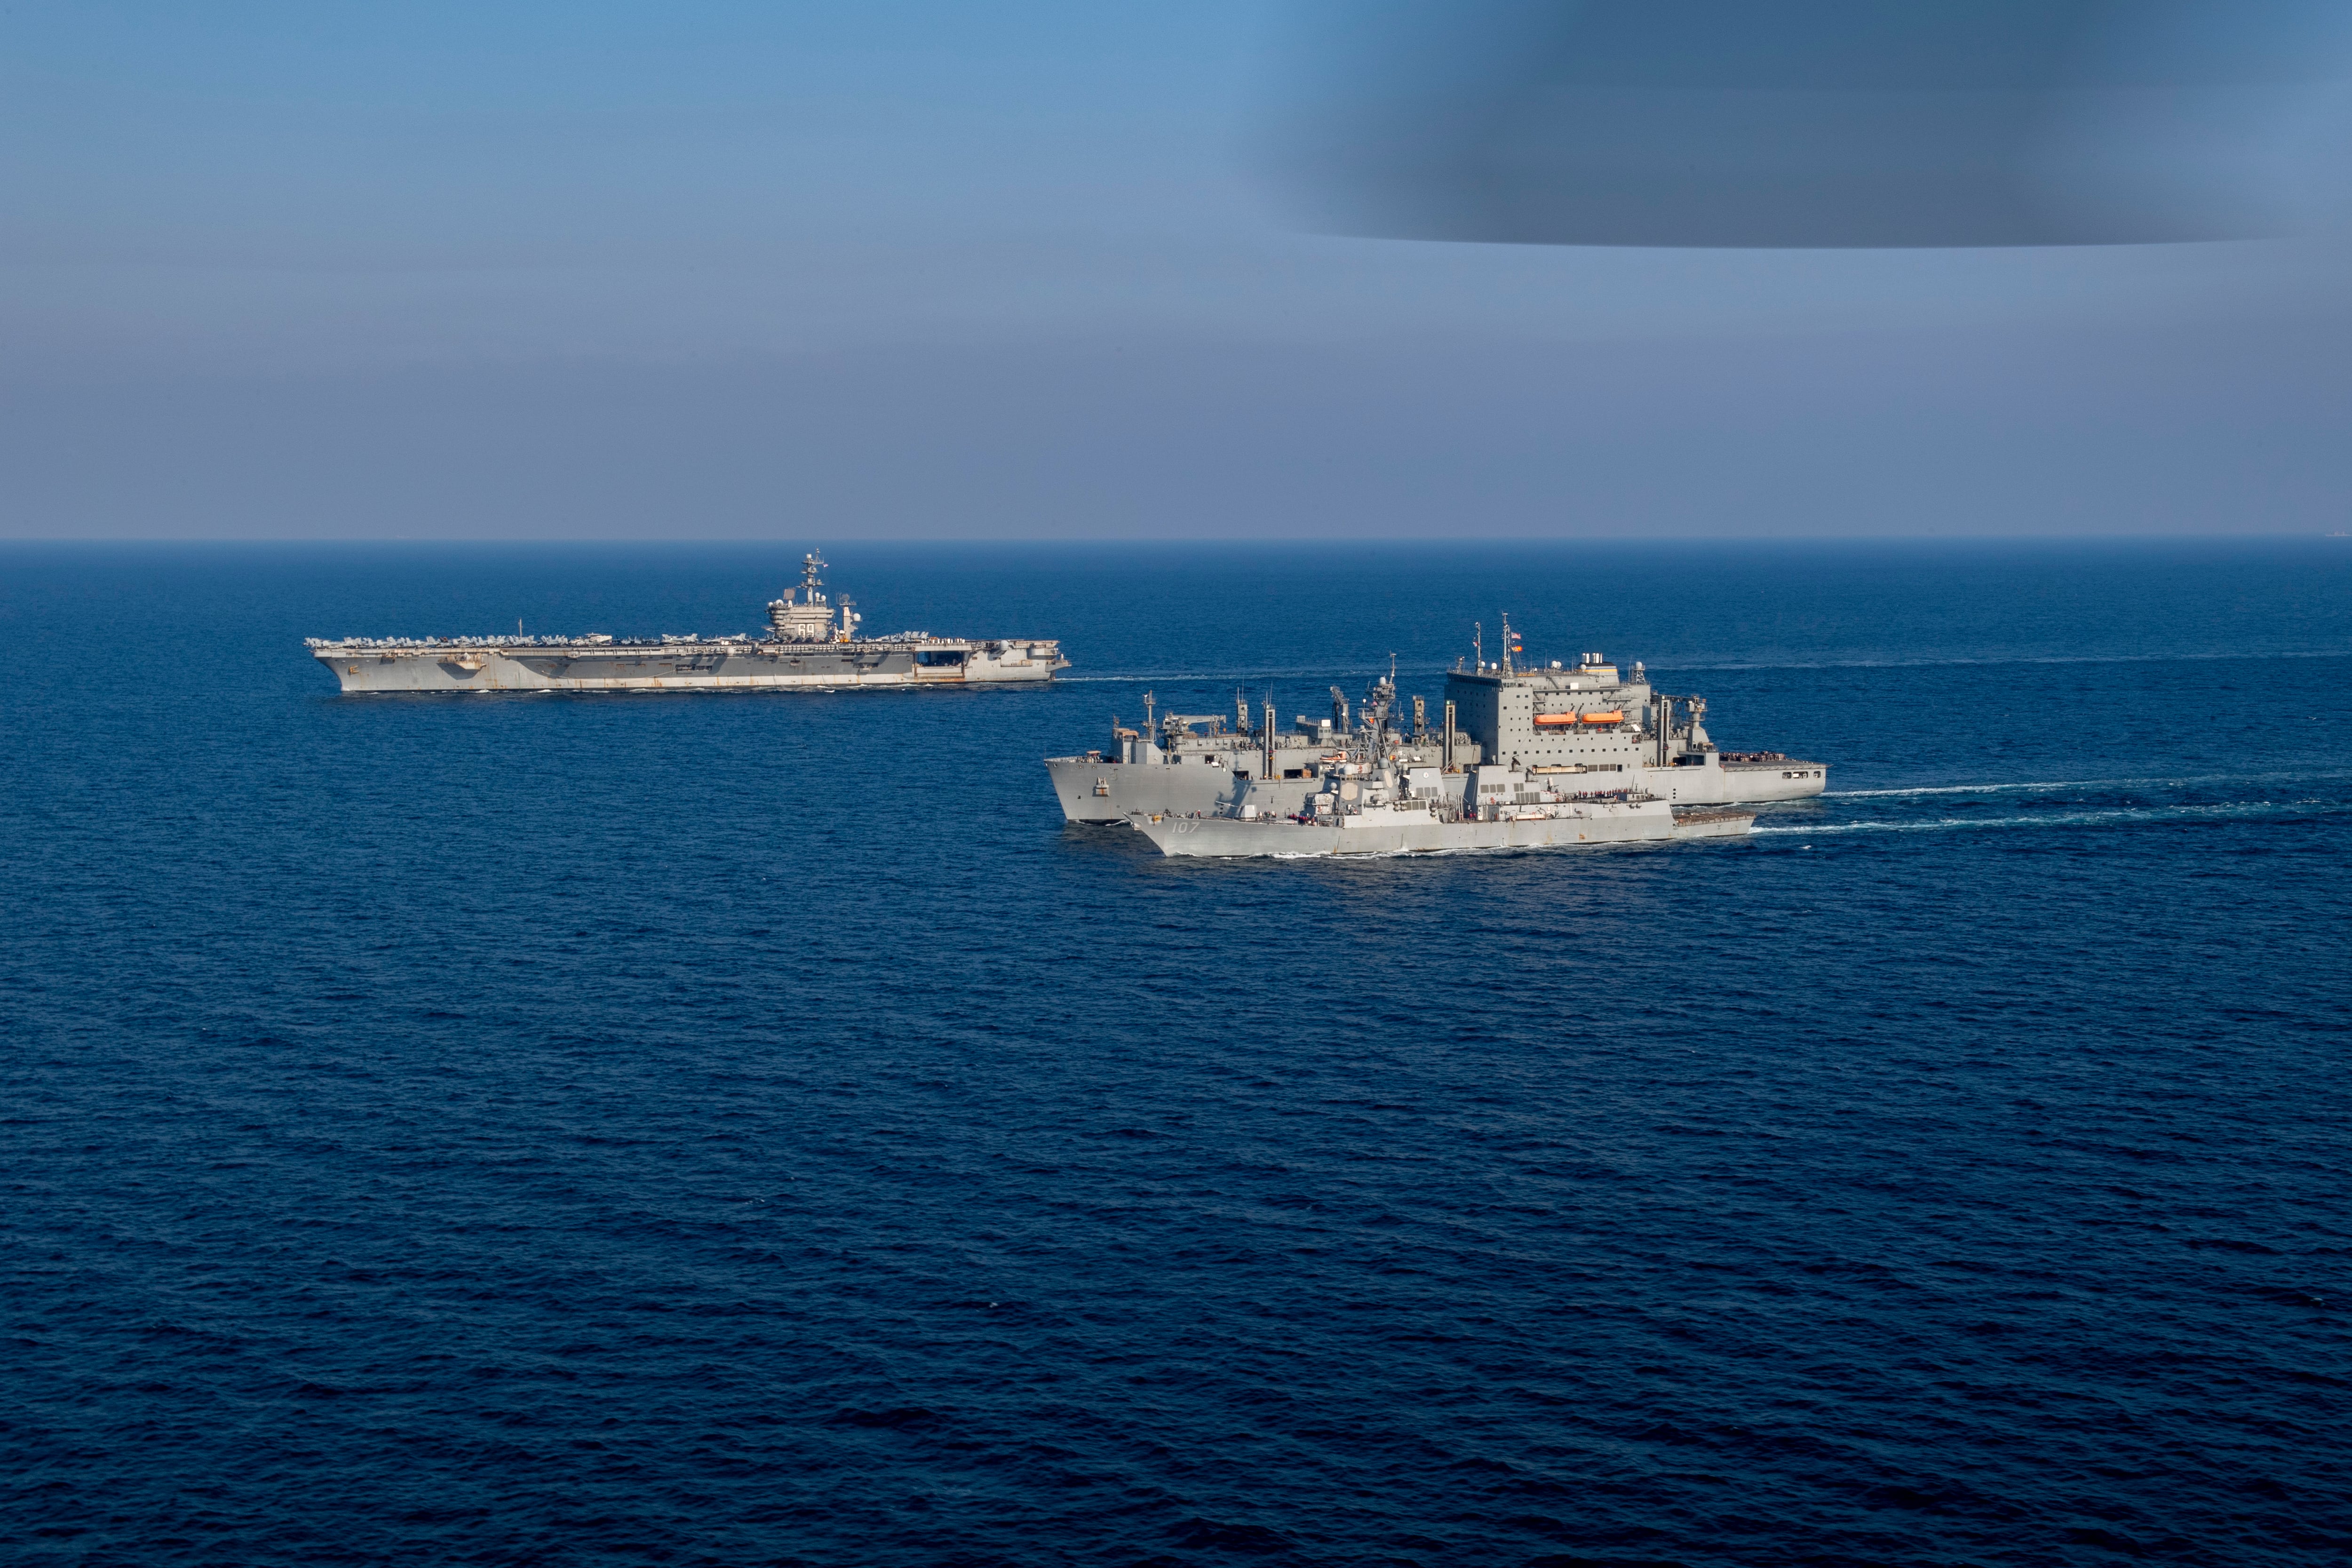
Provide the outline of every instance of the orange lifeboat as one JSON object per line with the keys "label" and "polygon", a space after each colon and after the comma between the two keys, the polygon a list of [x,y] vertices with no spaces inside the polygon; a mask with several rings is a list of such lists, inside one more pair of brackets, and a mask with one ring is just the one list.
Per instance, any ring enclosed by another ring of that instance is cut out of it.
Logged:
{"label": "orange lifeboat", "polygon": [[1588,713],[1581,715],[1581,721],[1587,725],[1617,724],[1622,722],[1624,717],[1621,710],[1604,712]]}
{"label": "orange lifeboat", "polygon": [[1554,727],[1573,727],[1578,721],[1578,715],[1572,712],[1565,713],[1539,713],[1534,716],[1533,723],[1538,728]]}

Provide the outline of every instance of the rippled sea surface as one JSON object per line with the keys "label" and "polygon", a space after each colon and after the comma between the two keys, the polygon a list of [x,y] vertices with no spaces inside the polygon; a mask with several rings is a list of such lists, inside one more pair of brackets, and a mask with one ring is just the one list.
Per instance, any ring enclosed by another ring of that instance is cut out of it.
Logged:
{"label": "rippled sea surface", "polygon": [[[1054,689],[1017,692],[341,699],[299,644],[305,634],[745,630],[792,578],[799,550],[7,550],[0,554],[0,869],[8,913],[0,955],[0,1556],[36,1564],[597,1563],[2337,1563],[2352,1546],[2352,552],[2341,540],[2249,545],[835,552],[869,627],[1060,635],[1076,665]],[[1828,797],[1768,812],[1750,843],[1350,863],[1168,863],[1129,830],[1065,827],[1038,758],[1102,744],[1113,713],[1227,710],[1236,686],[1311,714],[1387,664],[1416,692],[1507,608],[1538,658],[1598,649],[1709,699],[1717,740],[1828,762]]]}

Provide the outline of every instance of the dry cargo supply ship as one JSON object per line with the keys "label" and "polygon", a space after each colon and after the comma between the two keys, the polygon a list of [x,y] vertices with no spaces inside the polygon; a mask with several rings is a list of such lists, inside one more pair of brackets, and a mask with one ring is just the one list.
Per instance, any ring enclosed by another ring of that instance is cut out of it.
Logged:
{"label": "dry cargo supply ship", "polygon": [[802,587],[768,605],[770,629],[761,635],[617,639],[610,636],[308,639],[305,646],[336,676],[344,692],[588,691],[804,689],[1016,684],[1048,681],[1067,664],[1054,638],[968,639],[909,631],[871,639],[859,636],[852,600],[831,602],[822,589],[824,562],[812,553],[804,558]]}
{"label": "dry cargo supply ship", "polygon": [[1774,752],[1723,752],[1707,735],[1706,699],[1654,692],[1638,662],[1626,679],[1599,653],[1585,653],[1575,666],[1522,664],[1506,618],[1504,657],[1489,663],[1480,651],[1447,674],[1442,718],[1434,721],[1423,698],[1412,698],[1409,722],[1399,704],[1393,672],[1372,684],[1352,725],[1343,692],[1333,687],[1333,718],[1277,726],[1270,702],[1256,725],[1243,702],[1229,731],[1223,715],[1170,714],[1154,721],[1149,696],[1143,730],[1114,727],[1113,749],[1045,760],[1068,821],[1129,824],[1169,855],[1316,855],[1571,845],[1745,835],[1754,813],[1714,808],[1817,795],[1825,788],[1826,765]]}

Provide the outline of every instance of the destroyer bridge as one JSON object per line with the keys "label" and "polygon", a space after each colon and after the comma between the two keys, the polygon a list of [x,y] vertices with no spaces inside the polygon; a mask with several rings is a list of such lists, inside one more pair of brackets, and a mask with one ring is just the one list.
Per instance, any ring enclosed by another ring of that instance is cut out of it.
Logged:
{"label": "destroyer bridge", "polygon": [[609,635],[359,638],[306,639],[306,645],[348,692],[736,689],[1045,683],[1067,665],[1055,638],[970,639],[910,631],[876,637],[860,637],[852,600],[830,601],[822,589],[824,563],[814,552],[804,558],[802,586],[768,605],[770,629],[761,634],[617,638]]}

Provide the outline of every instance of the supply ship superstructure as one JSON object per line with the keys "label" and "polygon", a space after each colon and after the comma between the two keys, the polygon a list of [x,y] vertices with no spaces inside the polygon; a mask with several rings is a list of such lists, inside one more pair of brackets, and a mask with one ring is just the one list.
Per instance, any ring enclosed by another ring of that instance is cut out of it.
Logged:
{"label": "supply ship superstructure", "polygon": [[1393,670],[1370,689],[1353,725],[1341,689],[1332,688],[1333,717],[1277,725],[1270,702],[1255,723],[1246,702],[1238,702],[1231,729],[1223,716],[1148,712],[1141,730],[1117,726],[1108,749],[1045,760],[1066,820],[1114,824],[1137,816],[1207,816],[1237,809],[1246,795],[1267,816],[1297,815],[1340,767],[1382,754],[1398,769],[1435,768],[1442,776],[1492,764],[1520,770],[1555,792],[1625,791],[1676,806],[1769,802],[1821,795],[1827,765],[1771,752],[1724,752],[1707,734],[1706,698],[1656,692],[1638,661],[1626,677],[1600,653],[1582,654],[1575,664],[1522,662],[1506,617],[1503,657],[1490,662],[1481,647],[1446,674],[1442,706],[1398,699]]}
{"label": "supply ship superstructure", "polygon": [[801,588],[769,605],[769,629],[762,635],[619,639],[605,634],[556,637],[308,639],[306,646],[336,676],[344,692],[400,692],[817,689],[1034,683],[1047,681],[1067,664],[1054,638],[967,639],[911,631],[870,639],[858,635],[859,616],[846,597],[834,604],[822,590],[824,563],[814,552],[804,558]]}

